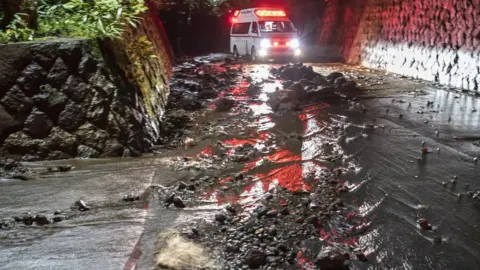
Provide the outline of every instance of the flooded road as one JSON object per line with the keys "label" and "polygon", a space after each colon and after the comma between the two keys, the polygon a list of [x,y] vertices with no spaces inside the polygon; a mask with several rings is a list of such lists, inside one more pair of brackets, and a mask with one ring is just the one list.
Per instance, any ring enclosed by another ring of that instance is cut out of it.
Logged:
{"label": "flooded road", "polygon": [[[227,205],[236,205],[242,210],[239,219],[246,218],[269,200],[273,210],[282,212],[275,224],[279,237],[292,247],[293,259],[278,253],[266,256],[271,269],[319,269],[313,264],[318,252],[328,246],[341,248],[350,254],[349,269],[477,269],[480,263],[479,200],[475,197],[480,188],[480,166],[474,158],[480,156],[480,146],[475,145],[480,138],[480,100],[476,97],[437,88],[407,79],[340,65],[314,65],[314,71],[327,75],[333,70],[342,72],[360,85],[360,89],[301,106],[295,110],[273,111],[267,103],[270,94],[282,88],[282,81],[270,78],[269,65],[243,66],[244,78],[219,95],[235,100],[235,107],[229,112],[215,112],[215,102],[211,101],[210,108],[196,116],[196,131],[189,135],[195,139],[197,145],[187,150],[181,149],[164,151],[160,156],[137,159],[63,161],[58,164],[72,164],[76,169],[64,174],[42,176],[30,181],[1,180],[0,217],[20,216],[25,212],[42,213],[52,216],[56,209],[70,213],[70,205],[82,198],[92,209],[84,212],[72,212],[65,221],[45,226],[22,226],[0,231],[0,269],[153,269],[157,234],[166,228],[187,229],[194,223],[218,219],[217,213]],[[189,185],[195,179],[196,192],[178,191],[187,206],[183,209],[165,208],[161,194],[155,191],[182,181]],[[276,240],[261,241],[245,239],[236,231],[227,236],[228,243],[265,248],[266,254]],[[235,254],[220,255],[214,247],[221,269],[240,269],[242,263]],[[335,192],[344,201],[323,211],[321,203],[333,201]],[[258,93],[252,96],[248,76],[255,82],[263,82]],[[425,218],[433,227],[423,231],[416,222]],[[322,209],[312,224],[303,224],[317,208]],[[140,196],[138,201],[126,202],[121,199],[131,193]],[[318,180],[334,176],[329,185]],[[282,232],[290,230],[295,233],[286,237]],[[302,208],[306,197],[317,197],[306,200],[307,208]],[[331,187],[332,193],[318,192]],[[215,233],[210,241],[217,243]],[[291,213],[282,213],[287,206]],[[34,167],[46,164],[30,164]]]}

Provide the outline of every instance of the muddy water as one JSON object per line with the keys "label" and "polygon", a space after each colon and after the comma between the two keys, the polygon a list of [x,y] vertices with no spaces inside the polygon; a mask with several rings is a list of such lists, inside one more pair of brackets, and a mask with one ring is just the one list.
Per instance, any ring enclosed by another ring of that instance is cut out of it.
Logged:
{"label": "muddy water", "polygon": [[[330,101],[302,108],[300,112],[272,113],[264,103],[266,94],[273,91],[282,82],[266,83],[258,99],[252,101],[245,95],[246,83],[226,94],[232,96],[252,111],[258,120],[252,133],[257,135],[246,140],[232,138],[223,142],[231,147],[249,143],[261,148],[274,142],[275,151],[244,165],[242,171],[256,177],[242,187],[223,192],[221,186],[231,187],[232,178],[223,179],[219,188],[207,194],[208,199],[221,203],[241,203],[247,209],[253,209],[266,192],[280,186],[292,192],[310,191],[323,170],[340,169],[345,173],[338,178],[352,191],[346,196],[352,216],[336,217],[331,221],[329,229],[321,232],[322,244],[346,243],[353,248],[362,249],[369,262],[351,261],[350,269],[476,269],[480,261],[480,236],[478,229],[480,202],[475,201],[466,191],[479,191],[480,165],[475,165],[473,158],[479,155],[480,149],[464,138],[476,138],[480,129],[480,119],[474,108],[480,108],[480,101],[475,97],[432,88],[422,84],[372,73],[349,71],[370,80],[369,90],[347,94],[350,98],[355,97],[368,110],[355,109],[345,100]],[[267,66],[256,66],[250,75],[257,80],[268,78]],[[419,218],[427,218],[434,230],[422,231],[416,223]],[[357,224],[371,224],[352,236],[344,233]],[[332,129],[343,128],[345,132],[342,138],[332,136]],[[312,268],[307,259],[301,267]],[[422,154],[422,146],[427,147],[429,154]],[[307,248],[318,250],[318,244],[313,244]],[[350,223],[350,217],[355,217],[356,223]],[[318,72],[327,72],[326,68],[319,68]],[[426,107],[428,101],[433,102],[432,106]]]}

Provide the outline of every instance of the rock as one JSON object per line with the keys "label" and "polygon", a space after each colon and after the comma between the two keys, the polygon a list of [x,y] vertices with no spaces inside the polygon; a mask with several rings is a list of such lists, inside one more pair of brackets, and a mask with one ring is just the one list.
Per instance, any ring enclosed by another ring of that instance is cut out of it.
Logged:
{"label": "rock", "polygon": [[140,196],[139,195],[135,195],[131,193],[129,194],[127,194],[123,196],[122,200],[125,202],[131,202],[138,201],[140,200]]}
{"label": "rock", "polygon": [[44,138],[48,136],[52,128],[53,124],[46,114],[42,112],[35,108],[31,113],[26,120],[24,124],[24,132],[28,135],[34,138],[40,139]]}
{"label": "rock", "polygon": [[49,85],[44,85],[40,87],[41,93],[32,97],[33,102],[39,109],[47,114],[52,121],[57,121],[59,115],[65,107],[67,103],[68,99],[66,95],[56,89],[53,88]]}
{"label": "rock", "polygon": [[17,83],[26,95],[30,97],[33,96],[39,92],[39,86],[45,84],[46,71],[37,63],[33,62],[25,68],[20,76],[17,80]]}
{"label": "rock", "polygon": [[62,215],[57,215],[52,218],[53,223],[58,223],[64,220],[66,218]]}
{"label": "rock", "polygon": [[30,112],[33,106],[33,102],[28,98],[25,95],[19,87],[15,85],[8,91],[0,101],[4,108],[14,117],[17,122],[22,122],[26,119]]}
{"label": "rock", "polygon": [[259,205],[255,208],[254,213],[256,213],[259,218],[260,218],[268,213],[268,211],[269,211],[267,207],[261,204]]}
{"label": "rock", "polygon": [[187,137],[184,140],[183,144],[184,144],[185,149],[189,149],[194,147],[198,144],[197,143],[194,139]]}
{"label": "rock", "polygon": [[59,57],[55,61],[49,72],[48,76],[48,80],[51,85],[58,88],[64,85],[68,77],[68,68],[63,60]]}
{"label": "rock", "polygon": [[78,128],[77,132],[75,134],[77,141],[84,145],[95,149],[101,152],[105,148],[109,135],[107,131],[99,129],[93,125],[89,123],[87,123]]}
{"label": "rock", "polygon": [[104,150],[102,154],[101,153],[101,157],[121,157],[123,154],[124,150],[124,146],[121,144],[116,140],[112,140],[107,142]]}
{"label": "rock", "polygon": [[53,127],[51,132],[49,136],[45,140],[45,145],[51,149],[58,150],[71,155],[72,156],[76,156],[77,144],[76,137],[71,134],[57,127]]}
{"label": "rock", "polygon": [[227,98],[220,98],[216,103],[216,110],[220,112],[224,112],[229,111],[232,109],[235,104],[235,101],[231,99]]}
{"label": "rock", "polygon": [[249,85],[249,86],[247,90],[248,95],[251,96],[255,96],[260,94],[261,92],[261,87],[257,85],[253,84]]}
{"label": "rock", "polygon": [[268,218],[274,218],[278,216],[278,211],[276,210],[271,210],[269,211],[264,215]]}
{"label": "rock", "polygon": [[330,73],[326,78],[328,78],[326,79],[333,82],[334,81],[338,78],[343,77],[344,77],[342,73],[336,72],[332,72],[334,73]]}
{"label": "rock", "polygon": [[19,174],[15,174],[17,175],[14,175],[9,178],[14,179],[25,181],[31,180],[28,178],[30,177],[25,176],[27,175]]}
{"label": "rock", "polygon": [[266,257],[267,257],[265,253],[261,251],[257,250],[250,250],[246,255],[244,259],[243,263],[247,265],[251,268],[257,268],[262,266],[266,264]]}
{"label": "rock", "polygon": [[202,89],[198,94],[198,98],[201,99],[212,99],[217,97],[218,95],[218,94],[215,90],[211,89]]}
{"label": "rock", "polygon": [[182,200],[182,199],[176,196],[175,196],[173,200],[173,203],[175,207],[180,208],[185,208],[186,206]]}
{"label": "rock", "polygon": [[329,84],[327,80],[323,77],[322,76],[318,76],[314,78],[314,83],[319,86],[328,86]]}
{"label": "rock", "polygon": [[298,69],[292,66],[290,66],[283,69],[280,74],[280,78],[287,81],[290,80],[295,80],[296,78],[296,74],[298,74]]}
{"label": "rock", "polygon": [[285,207],[281,209],[280,213],[285,216],[288,215],[289,215],[289,209],[286,207]]}
{"label": "rock", "polygon": [[27,212],[22,215],[21,220],[23,223],[24,224],[28,226],[32,225],[35,220],[35,218],[31,213]]}
{"label": "rock", "polygon": [[46,216],[38,214],[39,215],[36,215],[35,219],[35,223],[40,226],[42,226],[47,225],[51,223]]}
{"label": "rock", "polygon": [[178,107],[188,111],[196,111],[201,109],[202,108],[202,104],[198,101],[193,98],[194,97],[188,96],[183,96],[178,102]]}
{"label": "rock", "polygon": [[271,93],[268,94],[268,99],[267,103],[274,111],[284,109],[291,110],[297,107],[299,102],[296,92],[290,89],[286,89],[288,90],[281,90]]}
{"label": "rock", "polygon": [[63,129],[70,132],[74,132],[85,122],[86,110],[88,108],[85,108],[80,105],[75,104],[74,102],[70,102],[66,107],[64,111],[60,113],[60,114],[58,118],[58,126]]}
{"label": "rock", "polygon": [[164,202],[167,207],[174,202],[174,200],[176,196],[173,192],[172,194],[171,194],[168,196],[166,198]]}
{"label": "rock", "polygon": [[356,252],[355,254],[358,260],[361,261],[368,261],[368,260],[364,253],[362,252]]}
{"label": "rock", "polygon": [[187,184],[184,182],[180,182],[177,188],[178,190],[182,190],[187,188]]}
{"label": "rock", "polygon": [[307,224],[311,224],[315,226],[317,226],[319,223],[318,217],[314,215],[310,215],[312,216],[307,217],[304,222]]}
{"label": "rock", "polygon": [[194,184],[190,184],[187,186],[187,190],[191,191],[195,191],[196,190],[196,186]]}
{"label": "rock", "polygon": [[432,227],[427,219],[424,219],[422,218],[417,220],[417,223],[421,229],[426,230],[431,230],[432,228]]}
{"label": "rock", "polygon": [[97,61],[94,57],[87,53],[84,53],[81,60],[79,64],[78,71],[79,75],[80,75],[86,80],[88,80],[96,73],[97,69],[98,62]]}
{"label": "rock", "polygon": [[227,244],[225,250],[226,252],[231,253],[239,253],[240,251],[239,247],[238,247],[235,245],[231,244]]}
{"label": "rock", "polygon": [[81,211],[86,211],[90,210],[90,207],[88,206],[87,205],[83,200],[79,200],[75,202],[72,207],[73,209]]}
{"label": "rock", "polygon": [[34,139],[22,132],[15,132],[17,133],[10,134],[5,140],[3,144],[4,148],[10,153],[13,154],[24,155],[31,154],[33,155],[39,152],[40,144],[42,144],[42,140]]}
{"label": "rock", "polygon": [[226,215],[222,213],[219,213],[215,215],[215,221],[216,221],[222,224],[225,223],[226,219],[227,221],[227,217]]}
{"label": "rock", "polygon": [[326,248],[319,253],[315,259],[315,265],[319,266],[321,270],[322,269],[336,269],[340,270],[344,268],[344,264],[347,259],[346,257],[337,253],[332,252],[330,249]]}
{"label": "rock", "polygon": [[287,252],[289,250],[286,244],[284,243],[280,243],[274,248],[280,252]]}
{"label": "rock", "polygon": [[77,157],[82,158],[96,158],[100,156],[100,153],[96,150],[90,147],[83,145],[79,145],[77,149]]}
{"label": "rock", "polygon": [[295,92],[297,100],[298,99],[303,99],[305,98],[307,93],[306,92],[303,86],[299,83],[295,83],[289,88]]}
{"label": "rock", "polygon": [[335,79],[333,84],[335,88],[341,88],[344,84],[348,82],[345,77],[339,77]]}
{"label": "rock", "polygon": [[2,105],[0,105],[0,142],[10,134],[17,131],[22,128],[21,127],[21,123],[16,121],[13,116],[8,113]]}

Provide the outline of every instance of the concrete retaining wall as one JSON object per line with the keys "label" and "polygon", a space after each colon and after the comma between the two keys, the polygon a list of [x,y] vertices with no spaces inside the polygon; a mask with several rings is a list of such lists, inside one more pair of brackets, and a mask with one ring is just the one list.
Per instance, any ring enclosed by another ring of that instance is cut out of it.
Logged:
{"label": "concrete retaining wall", "polygon": [[480,83],[480,0],[459,1],[449,0],[359,0],[336,1],[328,0],[320,39],[320,43],[337,45],[346,62],[385,70],[396,73],[439,83],[450,86],[478,92]]}

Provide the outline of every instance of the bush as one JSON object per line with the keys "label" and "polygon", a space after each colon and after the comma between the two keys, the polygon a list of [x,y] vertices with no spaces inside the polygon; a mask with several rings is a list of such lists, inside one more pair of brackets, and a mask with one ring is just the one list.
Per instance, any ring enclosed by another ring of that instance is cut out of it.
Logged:
{"label": "bush", "polygon": [[0,31],[0,43],[13,42],[31,40],[34,38],[63,37],[96,38],[120,38],[125,28],[129,26],[136,27],[140,20],[140,15],[147,10],[144,0],[67,0],[61,1],[39,0],[38,11],[38,18],[36,22],[37,28],[35,30],[28,27],[22,17],[25,18],[26,14],[16,14],[14,19],[6,29],[5,31]]}

